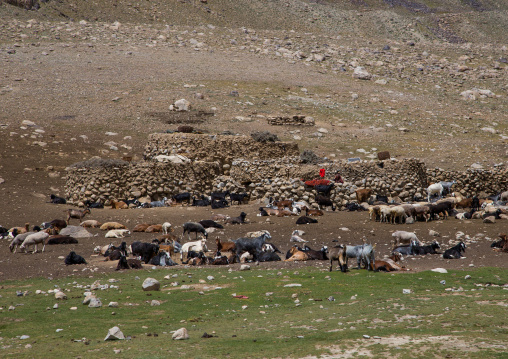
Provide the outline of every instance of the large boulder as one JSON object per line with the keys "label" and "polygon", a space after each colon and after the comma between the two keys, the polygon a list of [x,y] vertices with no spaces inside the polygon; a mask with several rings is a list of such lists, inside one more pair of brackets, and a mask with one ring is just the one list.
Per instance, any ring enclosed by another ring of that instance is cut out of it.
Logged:
{"label": "large boulder", "polygon": [[125,338],[124,334],[122,332],[119,327],[115,326],[115,327],[109,329],[108,333],[104,340],[106,341],[111,340],[124,340]]}
{"label": "large boulder", "polygon": [[84,228],[80,226],[70,226],[68,225],[67,227],[62,229],[59,234],[62,235],[68,235],[75,238],[89,238],[93,237],[93,234],[89,232]]}
{"label": "large boulder", "polygon": [[353,78],[354,78],[362,80],[370,80],[372,77],[372,75],[364,68],[360,66],[359,66],[355,68],[353,74]]}

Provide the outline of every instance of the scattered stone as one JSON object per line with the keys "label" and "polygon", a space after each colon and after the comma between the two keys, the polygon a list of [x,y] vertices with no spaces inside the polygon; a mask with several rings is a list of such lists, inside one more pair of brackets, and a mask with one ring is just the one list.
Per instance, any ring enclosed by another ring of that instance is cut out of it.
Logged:
{"label": "scattered stone", "polygon": [[471,279],[471,275],[466,275],[464,279],[466,280]]}
{"label": "scattered stone", "polygon": [[403,289],[403,294],[410,294],[411,292],[411,290],[409,289]]}
{"label": "scattered stone", "polygon": [[113,340],[124,340],[125,338],[124,334],[122,332],[119,327],[115,326],[115,327],[109,329],[108,333],[105,338],[104,341]]}
{"label": "scattered stone", "polygon": [[25,340],[30,338],[31,337],[27,335],[23,335],[18,339],[23,340]]}
{"label": "scattered stone", "polygon": [[117,302],[111,302],[107,305],[110,307],[116,308],[119,307],[119,303]]}
{"label": "scattered stone", "polygon": [[143,290],[146,291],[159,291],[160,289],[160,281],[159,283],[156,279],[150,278],[146,278],[142,285]]}
{"label": "scattered stone", "polygon": [[189,111],[191,108],[191,103],[187,100],[183,99],[179,99],[181,100],[178,100],[173,104],[175,112],[176,111]]}
{"label": "scattered stone", "polygon": [[296,283],[290,283],[292,284],[287,284],[283,286],[285,287],[300,287],[303,285]]}
{"label": "scattered stone", "polygon": [[431,269],[431,271],[439,273],[443,273],[444,274],[448,273],[448,271],[446,269],[442,268],[433,268],[435,269]]}
{"label": "scattered stone", "polygon": [[156,300],[152,300],[151,302],[151,306],[159,306],[161,305],[160,301]]}
{"label": "scattered stone", "polygon": [[372,77],[372,75],[362,67],[360,66],[359,66],[355,68],[352,76],[357,79],[364,80],[370,80]]}
{"label": "scattered stone", "polygon": [[88,306],[90,308],[97,308],[102,307],[102,303],[100,299],[95,297],[92,297]]}
{"label": "scattered stone", "polygon": [[63,300],[67,299],[67,298],[66,294],[60,291],[56,291],[58,292],[55,292],[55,298],[59,300]]}
{"label": "scattered stone", "polygon": [[248,265],[245,264],[241,265],[240,270],[241,271],[251,270],[250,269],[252,268]]}

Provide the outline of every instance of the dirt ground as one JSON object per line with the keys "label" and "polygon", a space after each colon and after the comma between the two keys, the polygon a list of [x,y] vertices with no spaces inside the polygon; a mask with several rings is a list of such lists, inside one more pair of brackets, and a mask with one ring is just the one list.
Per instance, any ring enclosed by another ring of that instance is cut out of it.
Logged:
{"label": "dirt ground", "polygon": [[[242,211],[246,212],[249,223],[241,225],[226,225],[225,229],[210,234],[208,240],[210,250],[215,250],[215,239],[227,240],[239,238],[248,232],[265,229],[271,233],[273,242],[284,254],[294,244],[289,241],[293,229],[303,229],[306,233],[303,237],[311,248],[318,249],[325,245],[331,247],[337,243],[360,244],[364,236],[368,242],[376,245],[376,258],[380,258],[390,253],[391,245],[391,233],[396,230],[405,230],[414,231],[423,242],[430,242],[435,239],[441,244],[441,250],[449,248],[455,241],[456,232],[461,231],[471,239],[466,239],[467,247],[465,254],[466,258],[459,260],[445,260],[439,255],[430,255],[404,258],[403,264],[410,270],[419,271],[440,267],[448,269],[465,269],[484,266],[507,267],[505,254],[492,251],[490,245],[500,231],[506,231],[506,223],[484,224],[479,220],[461,221],[452,218],[439,221],[417,223],[412,225],[392,225],[369,221],[367,212],[330,211],[318,219],[319,223],[306,225],[295,225],[296,217],[279,218],[275,217],[256,217],[258,205],[254,203],[212,212],[211,208],[181,207],[119,210],[105,209],[95,209],[87,219],[95,219],[101,222],[110,221],[117,221],[124,224],[131,229],[138,223],[161,223],[168,221],[174,225],[176,235],[180,236],[182,232],[182,224],[186,221],[197,221],[210,218],[213,213],[223,213],[235,217]],[[96,236],[86,239],[79,239],[78,245],[57,245],[47,246],[44,253],[29,254],[9,252],[7,240],[0,248],[0,275],[3,280],[37,277],[49,277],[56,278],[70,275],[87,276],[93,273],[113,273],[116,267],[116,262],[104,262],[103,258],[92,255],[94,246],[112,243],[120,244],[120,239],[111,240],[104,237],[105,232],[98,229],[89,229]],[[63,218],[63,211],[70,206],[46,204],[41,198],[33,197],[33,201],[25,215],[35,224],[55,218]],[[314,266],[327,268],[328,261],[309,261],[305,263],[276,262],[260,263],[260,267],[275,268],[297,268],[303,266]],[[72,250],[86,258],[88,265],[66,266],[61,256],[65,256]],[[125,239],[129,244],[136,240],[150,241],[157,235],[144,233],[134,233]],[[429,229],[437,231],[441,236],[436,238],[429,236]],[[77,225],[79,220],[73,219],[70,224]],[[239,268],[239,264],[232,264],[232,268]],[[350,259],[350,267],[354,267],[354,262]]]}

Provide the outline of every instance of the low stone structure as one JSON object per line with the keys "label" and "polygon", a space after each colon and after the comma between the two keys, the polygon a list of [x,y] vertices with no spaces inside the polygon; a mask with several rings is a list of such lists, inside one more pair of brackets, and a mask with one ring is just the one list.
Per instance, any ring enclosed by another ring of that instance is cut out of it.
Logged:
{"label": "low stone structure", "polygon": [[299,126],[315,126],[315,120],[311,117],[307,117],[303,115],[296,115],[292,116],[271,116],[267,118],[268,125],[280,126],[284,125]]}

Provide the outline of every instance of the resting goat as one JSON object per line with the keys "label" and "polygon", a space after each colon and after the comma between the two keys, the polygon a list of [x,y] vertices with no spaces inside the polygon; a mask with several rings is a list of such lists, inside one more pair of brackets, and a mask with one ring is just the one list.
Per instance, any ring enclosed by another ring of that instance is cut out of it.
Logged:
{"label": "resting goat", "polygon": [[462,241],[455,245],[454,247],[450,248],[443,253],[443,258],[446,259],[459,259],[463,257],[461,253],[461,252],[465,252],[466,246]]}

